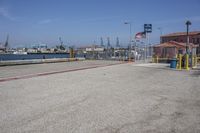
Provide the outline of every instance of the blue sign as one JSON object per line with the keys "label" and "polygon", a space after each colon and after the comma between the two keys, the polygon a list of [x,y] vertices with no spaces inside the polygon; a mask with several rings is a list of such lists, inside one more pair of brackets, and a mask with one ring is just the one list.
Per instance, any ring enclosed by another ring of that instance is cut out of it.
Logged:
{"label": "blue sign", "polygon": [[144,32],[147,33],[151,33],[152,31],[152,24],[144,24]]}

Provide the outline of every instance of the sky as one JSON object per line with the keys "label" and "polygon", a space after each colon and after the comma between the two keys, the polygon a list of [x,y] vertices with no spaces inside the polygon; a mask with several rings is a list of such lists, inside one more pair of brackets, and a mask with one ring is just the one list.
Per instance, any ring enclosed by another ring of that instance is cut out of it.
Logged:
{"label": "sky", "polygon": [[127,45],[128,43],[130,34],[129,29],[129,25],[125,25],[124,22],[130,22],[132,25],[132,37],[134,38],[135,34],[144,30],[143,27],[144,24],[152,24],[153,31],[150,35],[150,42],[153,44],[159,43],[159,37],[161,32],[158,28],[162,28],[162,34],[185,31],[186,29],[185,22],[189,19],[192,23],[189,30],[194,31],[200,31],[200,0],[0,0],[0,42],[3,44],[6,40],[6,36],[9,35],[9,45],[12,47],[29,47],[40,42],[46,44],[50,47],[59,44],[59,37],[61,37],[65,45],[72,45],[79,46],[95,44],[100,44],[100,39],[102,36],[104,40],[104,44],[106,44],[106,38],[110,37],[112,46],[116,44],[116,38],[119,37],[120,43],[122,45]]}

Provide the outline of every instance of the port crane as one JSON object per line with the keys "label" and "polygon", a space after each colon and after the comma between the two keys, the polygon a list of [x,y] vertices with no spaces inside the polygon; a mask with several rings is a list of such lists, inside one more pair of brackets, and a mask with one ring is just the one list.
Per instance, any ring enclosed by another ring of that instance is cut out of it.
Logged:
{"label": "port crane", "polygon": [[60,36],[59,38],[60,44],[63,45],[63,42]]}
{"label": "port crane", "polygon": [[120,46],[119,41],[119,37],[117,37],[116,40],[116,47],[119,48]]}
{"label": "port crane", "polygon": [[64,44],[60,36],[59,38],[60,44],[59,49],[64,50],[65,50]]}
{"label": "port crane", "polygon": [[100,39],[101,39],[101,47],[104,47],[104,44],[102,36]]}
{"label": "port crane", "polygon": [[5,47],[5,51],[8,47],[8,45],[9,35],[7,35],[6,41],[4,47]]}
{"label": "port crane", "polygon": [[[69,48],[70,58],[74,58],[75,57],[74,53],[75,54],[74,50],[74,46],[69,46]],[[59,38],[60,44],[59,48],[62,50],[65,50],[64,44],[60,36]]]}

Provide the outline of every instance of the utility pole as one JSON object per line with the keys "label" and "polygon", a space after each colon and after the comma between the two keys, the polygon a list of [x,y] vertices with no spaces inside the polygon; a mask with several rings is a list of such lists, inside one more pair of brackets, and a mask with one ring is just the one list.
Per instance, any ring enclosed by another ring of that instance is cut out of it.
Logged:
{"label": "utility pole", "polygon": [[130,22],[126,22],[123,24],[128,24],[129,26],[129,28],[130,32],[129,30],[130,34],[130,38],[128,48],[129,53],[128,56],[130,61],[131,55],[131,49],[132,35],[132,23]]}
{"label": "utility pole", "polygon": [[[149,33],[153,32],[152,31],[152,24],[144,24],[144,31],[147,37],[146,36],[147,40],[146,42],[148,47],[148,52],[145,44],[145,63],[146,61],[146,56],[148,56],[150,52],[150,46],[151,48],[149,41]],[[147,52],[147,53],[146,54],[146,52]]]}
{"label": "utility pole", "polygon": [[186,49],[186,53],[189,54],[189,27],[191,24],[191,22],[189,21],[186,22],[187,34],[187,40]]}
{"label": "utility pole", "polygon": [[[191,56],[189,56],[190,52],[189,47],[189,27],[192,23],[190,21],[186,21],[187,34],[187,38],[186,51],[186,57],[188,57],[188,55],[191,60],[191,69],[193,66],[192,67],[193,61],[192,57],[193,59],[193,52],[192,54],[193,50],[191,48]],[[189,60],[186,59],[186,60],[187,63],[186,64],[186,69],[189,69],[188,66],[189,61]]]}

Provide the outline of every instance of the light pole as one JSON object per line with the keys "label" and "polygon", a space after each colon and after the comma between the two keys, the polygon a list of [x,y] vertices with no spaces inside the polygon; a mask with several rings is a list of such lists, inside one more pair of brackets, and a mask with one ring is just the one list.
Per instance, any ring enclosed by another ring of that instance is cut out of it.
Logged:
{"label": "light pole", "polygon": [[191,24],[191,22],[190,21],[186,21],[187,33],[187,40],[186,49],[186,53],[189,54],[189,27]]}
{"label": "light pole", "polygon": [[130,34],[129,47],[129,60],[130,62],[131,54],[131,48],[132,34],[132,23],[130,22],[126,22],[123,24],[128,24],[130,29]]}
{"label": "light pole", "polygon": [[[185,25],[186,23],[187,33],[187,37],[186,50],[186,60],[185,67],[186,65],[186,70],[189,70],[189,25],[191,25],[191,22],[190,21],[186,21]],[[192,54],[191,56],[191,62],[192,60]],[[191,63],[191,68],[192,66],[192,61]]]}

